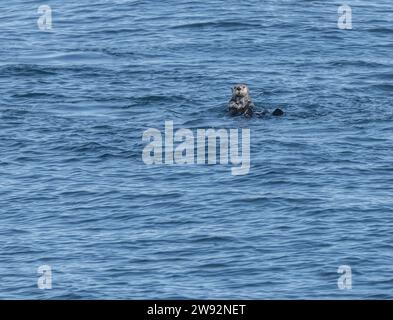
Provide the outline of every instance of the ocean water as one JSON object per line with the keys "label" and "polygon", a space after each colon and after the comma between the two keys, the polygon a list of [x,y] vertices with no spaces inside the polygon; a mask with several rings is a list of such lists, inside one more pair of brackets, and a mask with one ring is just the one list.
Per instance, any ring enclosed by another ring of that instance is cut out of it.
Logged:
{"label": "ocean water", "polygon": [[[17,0],[0,4],[0,296],[4,299],[236,299],[393,299],[393,133],[393,9],[390,1],[351,0],[353,30],[340,30],[337,26],[339,2],[302,0],[228,1],[211,0],[115,1],[58,0],[38,1]],[[163,130],[165,121],[173,121],[175,128],[249,128],[251,132],[251,167],[248,175],[232,176],[231,165],[146,165],[142,160],[142,133],[149,128]],[[231,94],[230,89],[237,82],[247,83],[256,104],[271,109],[279,106],[285,110],[285,117],[254,119],[228,116],[225,108]],[[41,31],[37,24],[39,6],[44,4],[52,7],[52,31]],[[52,290],[42,290],[36,285],[41,275],[36,271],[40,265],[49,265],[52,271]],[[340,290],[338,267],[348,265],[352,271],[352,289]]]}

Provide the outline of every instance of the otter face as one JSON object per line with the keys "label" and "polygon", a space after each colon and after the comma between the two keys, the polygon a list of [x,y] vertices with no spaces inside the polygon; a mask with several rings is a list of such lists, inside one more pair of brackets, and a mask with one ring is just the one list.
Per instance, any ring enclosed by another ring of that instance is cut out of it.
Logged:
{"label": "otter face", "polygon": [[249,95],[249,89],[247,85],[243,84],[238,84],[234,86],[232,90],[232,93],[234,97],[244,97]]}

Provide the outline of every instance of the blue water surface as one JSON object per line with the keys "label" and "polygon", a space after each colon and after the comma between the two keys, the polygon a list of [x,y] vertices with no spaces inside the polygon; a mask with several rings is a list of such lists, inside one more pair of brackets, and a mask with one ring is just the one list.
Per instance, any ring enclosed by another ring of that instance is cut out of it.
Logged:
{"label": "blue water surface", "polygon": [[[340,30],[337,26],[339,1],[283,0],[217,1],[172,0],[154,1],[99,0],[41,1],[17,0],[0,4],[0,299],[188,299],[326,299],[393,298],[393,133],[393,8],[390,0],[350,0],[353,16],[353,30]],[[251,128],[251,168],[248,175],[231,176],[231,165],[146,165],[142,160],[142,133],[149,128],[163,130],[165,120],[173,121],[176,128]],[[286,111],[285,117],[258,119],[230,118],[225,109],[231,86],[242,81],[249,85],[256,104],[270,109],[279,106]],[[37,24],[39,5],[48,4],[53,10],[52,31],[41,31]],[[51,290],[39,290],[37,267],[51,265],[53,277]],[[352,267],[352,289],[339,290],[337,269],[344,264]]]}

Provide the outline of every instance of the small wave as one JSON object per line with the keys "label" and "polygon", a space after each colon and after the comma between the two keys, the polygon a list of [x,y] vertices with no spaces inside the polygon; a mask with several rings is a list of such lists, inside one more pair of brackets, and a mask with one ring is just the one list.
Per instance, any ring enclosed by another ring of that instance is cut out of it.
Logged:
{"label": "small wave", "polygon": [[82,143],[78,143],[80,144],[70,146],[70,150],[73,151],[80,152],[84,152],[88,151],[95,152],[106,149],[106,148],[104,145],[97,142],[86,142]]}
{"label": "small wave", "polygon": [[101,66],[84,65],[82,69],[80,66],[72,64],[64,65],[52,65],[30,64],[9,64],[7,65],[0,66],[0,78],[17,77],[27,77],[54,76],[68,72],[79,74],[80,73],[83,77],[90,76],[99,76],[105,73],[108,69]]}
{"label": "small wave", "polygon": [[338,60],[336,61],[332,61],[328,63],[328,65],[336,67],[339,66],[348,66],[365,67],[374,68],[387,66],[385,64],[373,61],[357,60]]}
{"label": "small wave", "polygon": [[260,25],[258,24],[230,21],[221,21],[219,22],[201,22],[184,24],[173,26],[172,29],[191,29],[212,28],[234,28],[239,27],[237,28],[246,27],[260,27]]}
{"label": "small wave", "polygon": [[11,76],[30,76],[35,77],[33,76],[48,75],[55,75],[56,73],[53,69],[46,67],[48,66],[44,66],[29,64],[16,64],[12,65],[8,65],[0,66],[0,77]]}
{"label": "small wave", "polygon": [[221,235],[223,236],[215,235],[207,235],[205,236],[199,236],[192,238],[193,242],[203,243],[204,242],[228,242],[235,241],[236,239],[236,238],[231,236],[227,236]]}
{"label": "small wave", "polygon": [[391,92],[393,91],[393,84],[383,83],[381,84],[376,84],[371,86],[375,89],[376,89],[384,91]]}
{"label": "small wave", "polygon": [[108,54],[103,51],[71,51],[71,52],[51,54],[44,57],[47,63],[52,63],[56,64],[61,63],[76,64],[80,65],[81,64],[102,64],[113,61],[114,57]]}
{"label": "small wave", "polygon": [[24,109],[5,109],[0,113],[0,117],[9,119],[7,118],[13,119],[17,117],[22,117],[27,115],[31,113],[31,111]]}
{"label": "small wave", "polygon": [[390,35],[393,34],[393,29],[391,28],[387,28],[380,27],[376,28],[371,28],[367,29],[368,32],[382,34]]}
{"label": "small wave", "polygon": [[25,93],[18,93],[11,96],[14,98],[53,98],[57,99],[66,98],[66,96],[59,94],[50,93],[44,92],[27,92]]}
{"label": "small wave", "polygon": [[189,101],[189,99],[183,96],[179,95],[148,95],[146,96],[139,97],[136,99],[136,103],[138,104],[142,103],[161,102],[177,102],[181,101],[183,102],[185,101]]}

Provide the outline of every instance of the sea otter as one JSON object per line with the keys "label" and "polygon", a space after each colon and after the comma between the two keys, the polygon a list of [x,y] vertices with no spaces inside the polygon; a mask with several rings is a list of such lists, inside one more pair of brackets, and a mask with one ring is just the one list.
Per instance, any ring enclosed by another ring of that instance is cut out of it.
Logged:
{"label": "sea otter", "polygon": [[[232,92],[232,97],[229,102],[228,107],[230,115],[234,116],[239,115],[243,115],[246,117],[259,116],[259,117],[267,115],[269,111],[265,109],[261,110],[260,111],[256,110],[255,106],[250,96],[250,92],[248,86],[244,84],[238,84],[233,87]],[[276,116],[280,116],[285,113],[280,109],[278,108],[273,111],[272,115]]]}

